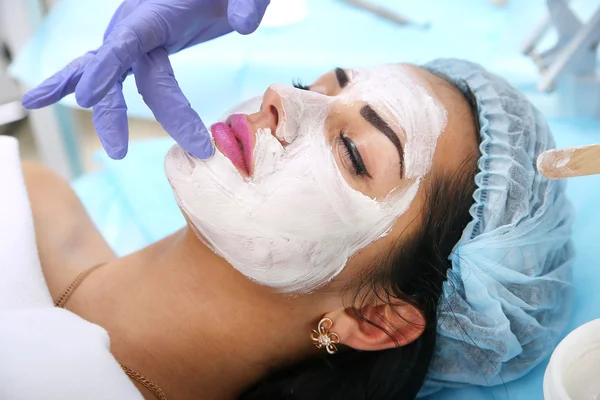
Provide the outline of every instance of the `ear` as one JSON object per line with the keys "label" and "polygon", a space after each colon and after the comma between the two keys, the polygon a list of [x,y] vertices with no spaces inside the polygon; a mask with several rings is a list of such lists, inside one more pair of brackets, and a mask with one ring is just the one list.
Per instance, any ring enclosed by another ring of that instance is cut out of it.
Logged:
{"label": "ear", "polygon": [[[408,345],[414,341],[423,333],[425,326],[425,318],[417,308],[407,303],[400,302],[395,304],[367,305],[359,310],[345,309],[329,313],[324,316],[332,319],[333,323],[331,330],[339,335],[341,344],[348,346],[357,350],[374,351]],[[365,316],[366,320],[361,319],[359,315]]]}

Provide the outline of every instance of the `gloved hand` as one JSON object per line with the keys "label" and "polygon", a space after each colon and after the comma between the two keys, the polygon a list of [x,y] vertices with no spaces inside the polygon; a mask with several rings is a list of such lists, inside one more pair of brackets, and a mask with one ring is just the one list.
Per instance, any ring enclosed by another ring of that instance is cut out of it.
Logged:
{"label": "gloved hand", "polygon": [[125,0],[119,7],[110,22],[104,36],[104,42],[97,50],[89,52],[74,60],[63,69],[23,96],[23,107],[30,109],[41,108],[57,102],[65,96],[74,92],[78,104],[83,107],[93,107],[93,121],[104,149],[111,158],[120,159],[126,155],[128,146],[127,108],[122,91],[122,84],[128,74],[134,73],[138,91],[164,129],[185,149],[198,158],[209,158],[214,151],[210,135],[197,113],[191,107],[175,79],[168,55],[190,46],[216,38],[235,30],[242,34],[250,34],[259,26],[270,0]]}

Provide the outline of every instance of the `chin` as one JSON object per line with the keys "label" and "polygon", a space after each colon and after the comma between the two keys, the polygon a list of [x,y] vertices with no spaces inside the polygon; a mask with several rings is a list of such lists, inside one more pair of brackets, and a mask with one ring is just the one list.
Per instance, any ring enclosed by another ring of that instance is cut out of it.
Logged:
{"label": "chin", "polygon": [[168,179],[176,173],[178,175],[191,176],[195,169],[195,165],[190,155],[179,145],[175,143],[168,151],[165,157],[164,163],[165,173]]}

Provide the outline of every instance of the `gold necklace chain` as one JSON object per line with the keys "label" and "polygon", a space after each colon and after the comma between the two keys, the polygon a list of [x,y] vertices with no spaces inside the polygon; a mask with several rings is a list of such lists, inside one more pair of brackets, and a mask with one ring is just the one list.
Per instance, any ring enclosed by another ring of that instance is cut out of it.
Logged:
{"label": "gold necklace chain", "polygon": [[104,264],[99,264],[80,273],[77,276],[66,289],[57,300],[54,305],[59,308],[64,308],[67,302],[73,293],[78,287],[82,282],[84,278],[92,272],[99,267]]}
{"label": "gold necklace chain", "polygon": [[[160,400],[168,400],[163,391],[152,381],[144,376],[119,362],[120,365],[123,370],[129,377],[142,385],[152,392],[155,397]],[[71,283],[63,293],[59,297],[55,303],[55,307],[66,309],[66,304],[73,293],[90,273],[104,264],[99,264],[80,273]]]}
{"label": "gold necklace chain", "polygon": [[155,397],[156,397],[160,400],[167,400],[167,398],[163,391],[153,382],[149,379],[135,371],[120,363],[119,363],[121,367],[128,376],[136,381],[145,387],[153,393]]}

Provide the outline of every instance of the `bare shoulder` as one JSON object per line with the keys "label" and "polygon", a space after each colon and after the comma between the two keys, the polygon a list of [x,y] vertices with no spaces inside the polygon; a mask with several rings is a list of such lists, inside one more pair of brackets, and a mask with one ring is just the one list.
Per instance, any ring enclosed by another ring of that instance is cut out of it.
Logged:
{"label": "bare shoulder", "polygon": [[101,263],[114,260],[116,257],[93,223],[79,199],[67,181],[40,164],[24,162],[22,166],[33,216],[36,234],[36,240],[43,271],[51,293],[54,300],[66,288],[79,272],[92,266]]}

